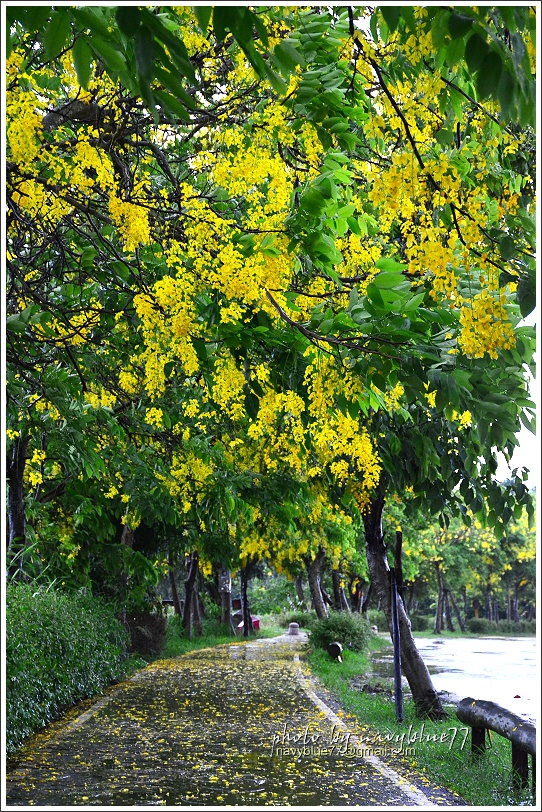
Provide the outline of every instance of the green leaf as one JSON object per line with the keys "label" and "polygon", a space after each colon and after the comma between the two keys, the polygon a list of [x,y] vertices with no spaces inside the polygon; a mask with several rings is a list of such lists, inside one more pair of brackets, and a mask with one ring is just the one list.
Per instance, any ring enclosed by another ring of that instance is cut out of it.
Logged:
{"label": "green leaf", "polygon": [[9,332],[23,333],[26,331],[26,323],[21,319],[19,314],[10,316],[6,320],[6,327]]}
{"label": "green leaf", "polygon": [[475,32],[469,39],[465,48],[465,57],[468,67],[471,72],[477,71],[481,66],[489,51],[488,45],[480,35]]}
{"label": "green leaf", "polygon": [[246,411],[250,418],[254,419],[257,417],[259,408],[259,400],[256,395],[249,391],[245,396],[245,405]]}
{"label": "green leaf", "polygon": [[516,252],[514,241],[509,235],[505,235],[501,240],[499,244],[499,250],[501,255],[503,259],[508,260],[514,256]]}
{"label": "green leaf", "polygon": [[530,314],[536,308],[536,285],[534,276],[530,277],[522,277],[519,282],[516,293],[516,297],[520,310],[521,314],[524,318]]}
{"label": "green leaf", "polygon": [[141,15],[138,8],[130,5],[118,6],[116,12],[116,19],[119,29],[128,37],[132,37],[137,31],[141,23]]}
{"label": "green leaf", "polygon": [[448,27],[451,37],[455,39],[463,37],[471,30],[473,22],[473,18],[453,11],[448,21]]}
{"label": "green leaf", "polygon": [[490,95],[496,97],[498,93],[499,82],[503,67],[503,64],[500,56],[496,51],[492,51],[485,57],[476,77],[476,86],[478,94],[480,98],[486,98]]}
{"label": "green leaf", "polygon": [[93,36],[88,42],[90,46],[95,53],[104,63],[108,71],[119,72],[125,71],[127,67],[124,55],[113,47],[105,40],[97,36]]}
{"label": "green leaf", "polygon": [[44,50],[46,59],[50,60],[57,56],[63,49],[67,41],[71,36],[71,28],[69,16],[66,11],[57,9],[51,18],[44,35]]}
{"label": "green leaf", "polygon": [[136,67],[141,79],[146,83],[150,82],[153,74],[153,51],[154,37],[152,32],[145,26],[141,25],[136,31],[134,45],[134,50],[136,61]]}
{"label": "green leaf", "polygon": [[273,56],[276,60],[280,68],[282,68],[285,75],[287,75],[295,69],[297,65],[301,65],[304,64],[304,58],[292,45],[283,41],[276,46],[273,51]]}
{"label": "green leaf", "polygon": [[401,19],[401,7],[395,6],[384,6],[379,9],[384,18],[387,24],[390,33],[393,33],[397,28]]}
{"label": "green leaf", "polygon": [[209,24],[213,10],[213,6],[197,6],[192,8],[198,21],[199,26],[201,31],[206,34],[208,30]]}
{"label": "green leaf", "polygon": [[91,75],[93,58],[91,50],[83,38],[80,35],[76,40],[72,48],[72,54],[78,81],[81,87],[86,89]]}
{"label": "green leaf", "polygon": [[372,281],[372,283],[380,289],[410,289],[410,282],[400,273],[393,271],[382,271],[376,275]]}
{"label": "green leaf", "polygon": [[398,272],[406,270],[406,265],[390,257],[385,257],[381,258],[375,263],[377,268],[382,271],[391,272]]}
{"label": "green leaf", "polygon": [[154,93],[155,100],[160,104],[165,114],[169,116],[186,122],[190,121],[190,116],[185,107],[177,98],[168,92],[155,90]]}
{"label": "green leaf", "polygon": [[216,39],[220,42],[224,41],[227,31],[233,31],[239,14],[239,9],[235,7],[215,6],[213,8],[213,29]]}

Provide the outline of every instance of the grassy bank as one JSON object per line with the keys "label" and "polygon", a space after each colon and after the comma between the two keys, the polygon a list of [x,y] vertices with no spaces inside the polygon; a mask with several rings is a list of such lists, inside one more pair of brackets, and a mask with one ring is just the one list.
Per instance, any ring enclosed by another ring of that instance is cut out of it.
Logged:
{"label": "grassy bank", "polygon": [[[390,747],[398,747],[402,739],[404,748],[410,748],[408,754],[400,756],[402,763],[426,775],[429,780],[455,791],[471,806],[508,806],[532,804],[534,800],[529,791],[514,793],[511,784],[511,746],[509,741],[496,734],[492,735],[490,747],[478,761],[472,759],[470,748],[470,733],[467,740],[464,725],[456,718],[454,706],[448,706],[449,717],[441,722],[423,721],[416,717],[412,700],[405,696],[403,723],[396,722],[392,680],[369,678],[370,664],[368,656],[344,651],[344,662],[340,664],[330,659],[326,652],[314,649],[309,655],[310,665],[326,687],[332,691],[344,709],[358,718],[360,722],[378,733],[377,742],[389,742]],[[381,637],[371,643],[375,648],[390,647]]]}

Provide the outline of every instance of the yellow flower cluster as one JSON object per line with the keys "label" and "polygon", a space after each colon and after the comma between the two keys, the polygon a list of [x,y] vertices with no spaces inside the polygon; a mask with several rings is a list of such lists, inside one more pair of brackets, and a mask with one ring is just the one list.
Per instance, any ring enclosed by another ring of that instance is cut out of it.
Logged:
{"label": "yellow flower cluster", "polygon": [[305,438],[305,431],[301,417],[305,407],[303,400],[293,392],[283,393],[269,391],[261,398],[257,417],[248,428],[248,437],[257,442],[265,469],[271,471],[277,470],[280,464],[289,466],[298,473],[301,471],[303,460],[303,450]]}
{"label": "yellow flower cluster", "polygon": [[116,403],[116,396],[102,388],[99,393],[87,390],[84,394],[84,399],[93,409],[104,408],[113,408]]}
{"label": "yellow flower cluster", "polygon": [[142,206],[126,201],[119,199],[115,193],[112,193],[109,200],[109,210],[113,221],[118,229],[126,251],[131,252],[141,245],[147,245],[150,241],[150,230],[148,212]]}
{"label": "yellow flower cluster", "polygon": [[162,409],[153,407],[146,410],[145,418],[145,422],[154,427],[159,429],[163,427],[163,413]]}
{"label": "yellow flower cluster", "polygon": [[461,332],[458,338],[458,344],[465,354],[475,358],[482,358],[486,353],[492,358],[498,358],[498,350],[514,348],[515,344],[515,337],[513,328],[505,309],[506,297],[505,293],[495,294],[488,290],[483,290],[461,306],[460,315]]}

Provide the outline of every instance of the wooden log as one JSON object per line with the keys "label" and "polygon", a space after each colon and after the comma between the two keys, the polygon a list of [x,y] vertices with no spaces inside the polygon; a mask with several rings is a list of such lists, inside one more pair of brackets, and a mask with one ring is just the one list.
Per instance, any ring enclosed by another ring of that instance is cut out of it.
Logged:
{"label": "wooden log", "polygon": [[468,697],[459,702],[456,709],[458,719],[474,728],[483,728],[490,729],[508,739],[519,749],[531,754],[532,756],[536,756],[536,729],[534,725],[495,703],[484,700],[478,700]]}

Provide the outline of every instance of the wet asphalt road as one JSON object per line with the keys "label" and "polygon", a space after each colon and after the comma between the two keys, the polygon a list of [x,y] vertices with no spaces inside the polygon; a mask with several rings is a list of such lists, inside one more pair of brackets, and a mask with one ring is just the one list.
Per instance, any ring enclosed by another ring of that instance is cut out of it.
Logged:
{"label": "wet asphalt road", "polygon": [[450,791],[431,785],[425,776],[403,771],[357,723],[337,708],[303,663],[304,638],[283,637],[196,651],[175,659],[157,661],[109,691],[82,714],[73,713],[30,740],[7,775],[6,802],[11,807],[202,806],[290,806],[307,808],[324,806],[411,807],[461,806],[465,803]]}

